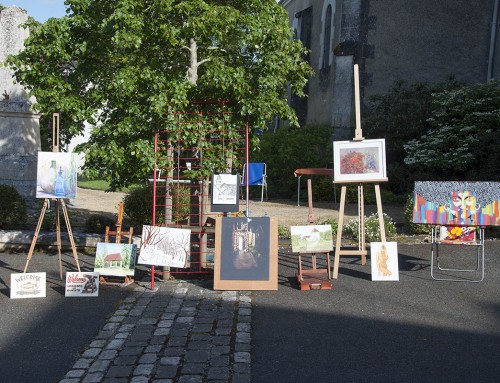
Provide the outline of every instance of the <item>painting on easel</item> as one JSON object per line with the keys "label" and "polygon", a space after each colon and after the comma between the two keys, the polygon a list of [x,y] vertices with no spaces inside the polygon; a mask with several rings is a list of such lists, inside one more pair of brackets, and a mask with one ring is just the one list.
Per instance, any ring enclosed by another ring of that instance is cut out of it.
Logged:
{"label": "painting on easel", "polygon": [[345,181],[350,182],[386,180],[385,139],[372,139],[374,140],[352,141],[337,141],[333,143],[334,155],[334,177],[335,181]]}
{"label": "painting on easel", "polygon": [[77,182],[77,158],[75,153],[38,152],[37,179],[36,198],[67,198],[72,199],[76,198]]}
{"label": "painting on easel", "polygon": [[133,276],[135,271],[136,255],[136,244],[130,244],[102,243],[103,242],[97,244],[94,271],[106,276],[116,276],[120,277]]}
{"label": "painting on easel", "polygon": [[333,242],[331,225],[316,225],[294,226],[290,227],[292,247],[292,252],[328,252],[333,250]]}

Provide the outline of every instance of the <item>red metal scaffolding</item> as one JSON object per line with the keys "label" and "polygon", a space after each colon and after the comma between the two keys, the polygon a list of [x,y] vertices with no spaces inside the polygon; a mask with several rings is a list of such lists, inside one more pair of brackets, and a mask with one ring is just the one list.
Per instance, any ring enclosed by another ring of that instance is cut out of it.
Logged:
{"label": "red metal scaffolding", "polygon": [[215,235],[215,218],[217,214],[210,211],[211,192],[210,179],[212,174],[223,173],[241,174],[243,165],[248,159],[248,117],[239,115],[234,109],[235,103],[228,101],[210,101],[206,102],[192,102],[186,110],[169,112],[164,128],[156,132],[154,142],[156,163],[153,178],[153,208],[152,225],[191,229],[190,255],[186,268],[172,268],[156,272],[152,267],[152,283],[154,283],[154,275],[159,273],[182,274],[207,274],[213,270],[213,262]]}

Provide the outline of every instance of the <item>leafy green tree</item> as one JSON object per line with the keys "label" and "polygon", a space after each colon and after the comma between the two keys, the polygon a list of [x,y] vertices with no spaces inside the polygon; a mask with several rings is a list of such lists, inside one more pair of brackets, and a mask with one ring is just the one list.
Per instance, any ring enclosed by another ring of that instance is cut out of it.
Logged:
{"label": "leafy green tree", "polygon": [[405,163],[411,167],[426,172],[438,180],[442,178],[462,180],[498,180],[500,172],[500,154],[498,150],[500,142],[500,83],[496,81],[491,81],[487,83],[463,87],[439,93],[433,95],[433,101],[434,109],[431,117],[428,121],[432,128],[419,138],[410,141],[404,146],[407,153]]}
{"label": "leafy green tree", "polygon": [[286,88],[300,96],[312,68],[301,58],[305,50],[300,42],[292,39],[286,12],[275,0],[187,0],[124,0],[111,2],[94,0],[67,0],[68,16],[58,19],[53,18],[42,24],[29,21],[30,35],[22,52],[8,60],[17,80],[31,91],[37,100],[37,109],[45,113],[61,112],[61,139],[63,143],[83,131],[83,120],[93,126],[90,141],[81,148],[86,155],[86,173],[91,177],[99,175],[109,181],[113,190],[150,176],[154,162],[152,139],[154,130],[168,125],[164,114],[172,110],[181,110],[194,100],[234,100],[241,116],[249,114],[252,131],[265,129],[265,122],[276,115],[297,125],[296,113],[287,105]]}

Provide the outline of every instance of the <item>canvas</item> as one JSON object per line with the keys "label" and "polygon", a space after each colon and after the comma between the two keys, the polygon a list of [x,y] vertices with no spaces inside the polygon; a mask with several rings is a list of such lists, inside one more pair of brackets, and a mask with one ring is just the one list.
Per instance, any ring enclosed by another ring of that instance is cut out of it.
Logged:
{"label": "canvas", "polygon": [[106,243],[102,242],[97,244],[94,271],[106,276],[118,276],[120,277],[133,276],[135,271],[136,251],[136,245],[134,244]]}
{"label": "canvas", "polygon": [[476,238],[476,227],[458,226],[440,226],[439,240],[441,241],[455,243],[471,242],[475,242]]}
{"label": "canvas", "polygon": [[370,242],[371,264],[372,281],[399,281],[398,257],[397,242]]}
{"label": "canvas", "polygon": [[336,141],[333,143],[334,161],[334,180],[338,182],[379,181],[387,181],[386,170],[385,145],[385,139],[372,139],[374,140],[352,141]]}
{"label": "canvas", "polygon": [[46,272],[41,272],[39,273],[11,273],[10,299],[35,298],[46,297]]}
{"label": "canvas", "polygon": [[68,153],[38,152],[37,175],[36,198],[65,198],[72,199],[76,198],[77,182],[77,158],[75,153]]}
{"label": "canvas", "polygon": [[190,248],[190,244],[191,230],[187,229],[171,228],[166,227],[143,225],[141,244],[138,263],[157,266],[162,266],[177,267],[181,268],[185,267],[189,256]]}
{"label": "canvas", "polygon": [[212,187],[211,202],[211,212],[230,212],[239,211],[239,198],[238,194],[239,190],[239,175],[227,174],[213,174],[211,182]]}
{"label": "canvas", "polygon": [[277,221],[267,217],[224,217],[216,219],[216,234],[214,272],[214,289],[230,290],[235,289],[262,290],[277,290],[277,243],[278,239],[277,226]]}
{"label": "canvas", "polygon": [[500,182],[471,182],[449,181],[419,181],[415,183],[414,194],[413,223],[455,226],[493,226],[500,225]]}
{"label": "canvas", "polygon": [[328,252],[333,250],[333,241],[331,225],[317,225],[295,226],[290,227],[291,236],[292,252]]}
{"label": "canvas", "polygon": [[99,273],[95,272],[66,272],[65,295],[67,297],[97,297],[99,292]]}

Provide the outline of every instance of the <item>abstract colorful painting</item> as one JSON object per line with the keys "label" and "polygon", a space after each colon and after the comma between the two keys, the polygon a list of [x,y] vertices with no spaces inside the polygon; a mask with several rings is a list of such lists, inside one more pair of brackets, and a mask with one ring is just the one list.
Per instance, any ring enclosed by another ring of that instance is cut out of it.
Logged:
{"label": "abstract colorful painting", "polygon": [[294,252],[327,252],[333,250],[333,241],[331,225],[306,225],[302,226],[290,226],[292,250]]}
{"label": "abstract colorful painting", "polygon": [[372,281],[398,281],[399,279],[398,255],[397,242],[370,242]]}
{"label": "abstract colorful painting", "polygon": [[77,158],[75,153],[70,153],[38,152],[37,175],[37,179],[36,198],[67,198],[72,199],[76,198],[77,182]]}
{"label": "abstract colorful painting", "polygon": [[340,181],[354,182],[361,181],[369,181],[386,180],[385,139],[373,139],[375,140],[351,141],[337,141],[333,143],[334,159],[334,181]]}
{"label": "abstract colorful painting", "polygon": [[144,225],[142,232],[141,244],[138,263],[143,264],[159,266],[179,267],[180,268],[186,267],[186,265],[190,251],[190,244],[191,230],[187,229],[173,228]]}
{"label": "abstract colorful painting", "polygon": [[136,244],[107,243],[102,242],[97,244],[94,271],[106,276],[117,276],[124,277],[129,275],[133,276],[135,271],[136,251]]}
{"label": "abstract colorful painting", "polygon": [[413,222],[423,224],[457,226],[491,226],[500,225],[500,182],[432,181],[415,181],[413,216]]}

